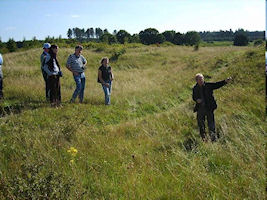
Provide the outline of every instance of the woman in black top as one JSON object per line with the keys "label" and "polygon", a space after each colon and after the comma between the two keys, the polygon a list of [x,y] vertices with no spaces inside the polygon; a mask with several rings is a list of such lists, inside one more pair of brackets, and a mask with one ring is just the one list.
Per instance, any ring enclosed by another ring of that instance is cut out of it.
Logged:
{"label": "woman in black top", "polygon": [[50,102],[52,107],[56,106],[60,106],[61,100],[60,81],[60,77],[62,77],[62,73],[60,69],[60,66],[57,59],[58,47],[57,45],[51,45],[51,47],[49,50],[49,56],[46,57],[46,59],[44,69],[47,73],[48,77],[48,85],[50,92]]}
{"label": "woman in black top", "polygon": [[107,64],[109,64],[109,59],[107,57],[103,57],[101,61],[101,65],[98,70],[98,82],[102,84],[102,86],[105,96],[105,105],[110,105],[110,99],[112,87],[113,76],[111,67]]}

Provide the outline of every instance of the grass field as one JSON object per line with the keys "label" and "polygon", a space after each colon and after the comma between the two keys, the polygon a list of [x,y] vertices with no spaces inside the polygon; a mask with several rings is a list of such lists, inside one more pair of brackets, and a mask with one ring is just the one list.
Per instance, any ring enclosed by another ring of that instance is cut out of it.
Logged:
{"label": "grass field", "polygon": [[[64,76],[61,80],[63,107],[58,109],[51,108],[45,101],[44,84],[41,74],[39,59],[42,49],[36,49],[4,55],[4,88],[5,100],[1,102],[0,135],[0,199],[162,199],[265,199],[265,144],[264,139],[266,127],[265,104],[264,47],[202,47],[196,52],[192,47],[170,46],[161,47],[137,45],[122,46],[121,45],[85,49],[83,53],[88,62],[86,74],[85,104],[68,104],[75,86],[72,76],[65,68],[66,59],[73,49],[59,48],[59,61],[62,67]],[[195,114],[193,110],[194,103],[191,98],[194,76],[197,72],[202,72],[208,81],[218,81],[232,75],[234,82],[214,92],[219,108],[215,111],[217,130],[221,137],[216,143],[203,143],[198,133]],[[104,95],[101,87],[97,82],[97,71],[101,57],[106,56],[111,57],[114,52],[119,52],[124,48],[127,52],[111,63],[115,77],[111,99],[112,106],[104,106]]]}

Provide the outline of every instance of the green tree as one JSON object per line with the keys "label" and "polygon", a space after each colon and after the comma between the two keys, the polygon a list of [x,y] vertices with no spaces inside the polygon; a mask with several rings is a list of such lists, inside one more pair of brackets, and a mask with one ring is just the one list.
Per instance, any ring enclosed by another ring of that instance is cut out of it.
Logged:
{"label": "green tree", "polygon": [[248,37],[243,33],[237,33],[239,34],[235,34],[234,39],[234,45],[237,46],[247,46],[249,41]]}
{"label": "green tree", "polygon": [[147,45],[152,44],[158,43],[158,39],[159,39],[157,35],[159,34],[158,30],[153,28],[147,28],[149,29],[145,29],[145,30],[140,32],[139,35],[140,40],[142,43]]}
{"label": "green tree", "polygon": [[95,31],[96,38],[100,38],[103,34],[103,32],[101,28],[96,28]]}
{"label": "green tree", "polygon": [[162,33],[165,38],[166,41],[173,42],[175,34],[175,31],[171,30],[172,31],[166,31]]}
{"label": "green tree", "polygon": [[17,48],[16,42],[15,42],[13,38],[10,38],[6,44],[6,46],[10,53],[11,52],[15,52]]}
{"label": "green tree", "polygon": [[100,41],[108,44],[112,44],[117,42],[116,37],[113,35],[109,33],[104,33],[106,34],[101,35],[99,39],[100,39]]}
{"label": "green tree", "polygon": [[69,27],[67,34],[67,37],[70,39],[72,39],[72,35],[73,35],[72,31]]}
{"label": "green tree", "polygon": [[94,28],[90,28],[89,30],[90,38],[94,38],[95,32],[94,33]]}
{"label": "green tree", "polygon": [[129,41],[129,39],[131,36],[128,32],[124,30],[120,30],[116,35],[117,41],[122,44],[124,44],[124,43]]}
{"label": "green tree", "polygon": [[201,40],[199,33],[194,31],[190,31],[186,33],[184,37],[184,42],[186,45],[190,45],[191,46],[196,45],[200,43],[200,38]]}
{"label": "green tree", "polygon": [[88,29],[85,31],[85,35],[87,39],[90,39],[90,35],[91,37],[90,33],[90,29]]}
{"label": "green tree", "polygon": [[130,37],[129,42],[132,43],[140,43],[140,41],[139,34],[134,34]]}
{"label": "green tree", "polygon": [[184,35],[178,32],[176,33],[175,33],[173,41],[174,44],[179,45],[183,45],[184,43]]}
{"label": "green tree", "polygon": [[166,40],[163,34],[158,34],[156,39],[156,43],[160,43],[160,44],[164,42]]}

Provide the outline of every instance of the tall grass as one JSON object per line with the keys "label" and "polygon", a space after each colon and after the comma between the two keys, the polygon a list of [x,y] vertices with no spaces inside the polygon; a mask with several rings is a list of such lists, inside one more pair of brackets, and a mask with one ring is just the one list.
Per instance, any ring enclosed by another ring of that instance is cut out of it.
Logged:
{"label": "tall grass", "polygon": [[[265,177],[264,138],[266,127],[265,121],[264,84],[264,47],[201,47],[195,52],[192,47],[167,46],[161,47],[140,45],[131,47],[116,45],[97,52],[93,48],[82,52],[88,61],[86,76],[85,104],[68,104],[75,85],[72,77],[65,67],[66,59],[73,49],[59,49],[59,60],[62,67],[64,76],[61,81],[62,88],[63,108],[53,109],[45,102],[44,85],[40,70],[39,56],[42,49],[36,49],[4,55],[4,88],[5,100],[1,103],[2,115],[0,123],[0,199],[7,199],[265,199]],[[198,133],[191,95],[194,82],[194,75],[200,71],[206,76],[208,81],[217,81],[230,76],[234,77],[233,83],[215,92],[219,107],[215,113],[216,117],[217,131],[221,136],[217,143],[203,143]],[[111,64],[115,77],[111,99],[112,106],[104,106],[104,95],[100,86],[96,81],[100,58],[104,56],[111,57],[113,53],[123,47],[127,51]],[[74,157],[68,151],[72,147],[78,150]]]}

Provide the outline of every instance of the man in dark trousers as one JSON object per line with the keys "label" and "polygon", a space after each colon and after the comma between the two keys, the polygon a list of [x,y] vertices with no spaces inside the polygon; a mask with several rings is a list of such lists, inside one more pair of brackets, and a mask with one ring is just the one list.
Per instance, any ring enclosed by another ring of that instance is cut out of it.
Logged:
{"label": "man in dark trousers", "polygon": [[205,118],[207,117],[209,132],[210,137],[212,142],[216,141],[217,137],[215,131],[215,126],[214,111],[217,107],[217,105],[213,95],[213,90],[217,89],[227,84],[231,79],[231,77],[225,80],[213,83],[209,83],[204,81],[204,76],[200,73],[195,76],[197,82],[193,89],[193,96],[192,94],[193,99],[196,103],[194,110],[194,112],[197,112],[197,120],[200,133],[201,137],[202,137],[203,141],[207,141],[205,129]]}

